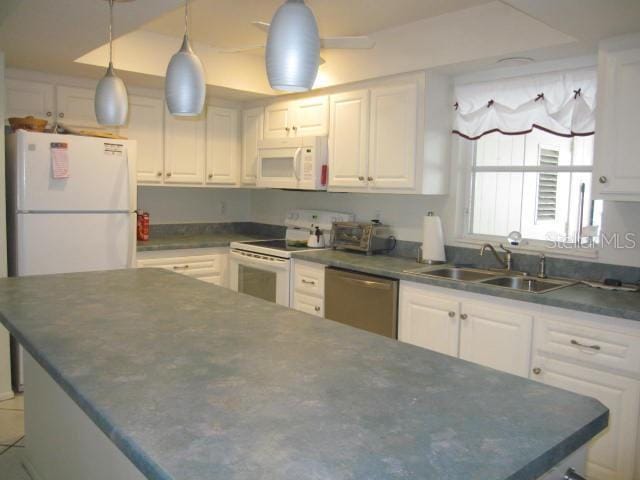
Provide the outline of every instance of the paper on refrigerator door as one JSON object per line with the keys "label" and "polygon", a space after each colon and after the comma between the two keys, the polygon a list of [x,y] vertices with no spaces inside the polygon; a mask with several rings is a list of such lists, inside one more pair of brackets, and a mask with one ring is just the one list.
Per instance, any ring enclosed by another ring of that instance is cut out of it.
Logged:
{"label": "paper on refrigerator door", "polygon": [[55,179],[63,179],[70,178],[68,149],[66,143],[51,143],[51,165],[52,177]]}

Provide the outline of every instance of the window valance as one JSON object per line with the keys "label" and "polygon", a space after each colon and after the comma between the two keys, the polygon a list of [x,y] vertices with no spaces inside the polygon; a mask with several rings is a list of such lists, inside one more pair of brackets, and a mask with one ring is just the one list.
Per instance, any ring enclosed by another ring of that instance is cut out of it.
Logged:
{"label": "window valance", "polygon": [[558,135],[567,137],[592,135],[595,130],[595,117],[597,78],[596,69],[580,69],[568,71],[543,74],[456,86],[454,92],[454,120],[453,133],[469,139],[475,140],[488,133],[497,132],[513,135],[526,134],[536,128]]}

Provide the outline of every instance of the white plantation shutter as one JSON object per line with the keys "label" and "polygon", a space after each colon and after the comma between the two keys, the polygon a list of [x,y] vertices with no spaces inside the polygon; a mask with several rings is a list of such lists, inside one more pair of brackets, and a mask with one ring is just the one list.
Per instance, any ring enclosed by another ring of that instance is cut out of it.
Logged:
{"label": "white plantation shutter", "polygon": [[592,135],[595,130],[595,110],[597,82],[597,75],[595,69],[580,69],[568,71],[544,74],[455,86],[454,122],[453,133],[474,140],[493,132],[515,135],[529,133],[535,128],[557,135],[569,137]]}

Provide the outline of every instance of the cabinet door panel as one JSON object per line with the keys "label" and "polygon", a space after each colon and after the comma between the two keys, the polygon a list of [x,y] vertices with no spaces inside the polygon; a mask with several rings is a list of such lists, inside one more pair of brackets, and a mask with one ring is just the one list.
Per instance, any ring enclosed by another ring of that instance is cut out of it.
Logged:
{"label": "cabinet door panel", "polygon": [[265,108],[264,127],[264,138],[278,138],[291,136],[291,127],[293,123],[293,113],[290,106],[290,102],[282,102],[270,105]]}
{"label": "cabinet door panel", "polygon": [[367,90],[361,90],[331,96],[330,109],[329,160],[329,188],[348,187],[350,190],[354,188],[367,189],[368,136],[369,124],[369,94]]}
{"label": "cabinet door panel", "polygon": [[640,382],[594,369],[579,366],[559,360],[539,356],[534,358],[533,367],[540,368],[540,373],[531,377],[546,384],[595,398],[604,404],[610,411],[609,426],[590,443],[588,451],[586,476],[590,479],[599,480],[633,480],[636,451],[638,417],[640,410]]}
{"label": "cabinet door panel", "polygon": [[235,109],[216,107],[207,107],[207,147],[206,170],[206,184],[225,184],[232,185],[237,183],[237,175],[239,163],[238,113]]}
{"label": "cabinet door panel", "polygon": [[293,308],[297,310],[317,316],[324,317],[323,305],[324,303],[323,299],[317,297],[306,295],[296,291],[294,294]]}
{"label": "cabinet door panel", "polygon": [[418,109],[417,101],[418,95],[418,83],[413,83],[405,85],[380,87],[371,90],[371,118],[370,133],[369,170],[372,180],[369,186],[374,189],[415,189],[415,169],[416,165]]}
{"label": "cabinet door panel", "polygon": [[298,100],[292,102],[293,114],[292,134],[299,136],[328,135],[329,111],[329,103],[328,96],[317,97]]}
{"label": "cabinet door panel", "polygon": [[498,308],[493,304],[469,301],[462,304],[461,315],[460,358],[477,363],[499,370],[525,377],[529,376],[529,371],[533,320],[532,316],[516,311]]}
{"label": "cabinet door panel", "polygon": [[85,88],[62,86],[56,86],[56,98],[58,117],[58,121],[64,125],[79,127],[85,127],[98,128],[100,127],[95,116],[94,95],[94,90]]}
{"label": "cabinet door panel", "polygon": [[164,175],[164,125],[163,112],[164,108],[162,99],[134,96],[129,96],[129,113],[128,124],[120,130],[124,136],[137,141],[137,177],[139,183],[161,183]]}
{"label": "cabinet door panel", "polygon": [[243,111],[242,150],[242,184],[256,184],[258,148],[258,141],[263,138],[264,118],[264,111],[262,107]]}
{"label": "cabinet door panel", "polygon": [[54,105],[54,86],[46,83],[34,82],[12,79],[6,79],[5,83],[6,93],[6,118],[32,116],[42,119],[47,119],[51,124],[54,119],[53,116],[55,114]]}
{"label": "cabinet door panel", "polygon": [[205,137],[205,120],[201,117],[174,117],[165,108],[165,183],[188,184],[202,184],[204,179],[204,169],[206,144]]}
{"label": "cabinet door panel", "polygon": [[598,111],[595,145],[595,153],[593,187],[595,196],[607,199],[640,200],[640,164],[637,153],[640,148],[640,138],[637,127],[640,123],[640,94],[637,89],[640,84],[640,39],[637,48],[620,51],[602,51],[599,58]]}
{"label": "cabinet door panel", "polygon": [[459,303],[454,299],[435,295],[417,288],[402,285],[400,291],[400,306],[398,330],[398,340],[452,356],[458,356],[459,332]]}

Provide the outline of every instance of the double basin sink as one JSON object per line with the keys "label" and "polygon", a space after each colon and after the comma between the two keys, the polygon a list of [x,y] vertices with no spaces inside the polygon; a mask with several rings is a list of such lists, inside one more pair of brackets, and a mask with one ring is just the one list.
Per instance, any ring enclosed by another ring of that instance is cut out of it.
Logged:
{"label": "double basin sink", "polygon": [[491,285],[512,290],[534,293],[544,293],[576,284],[576,282],[568,280],[551,278],[538,278],[514,272],[489,270],[469,267],[450,267],[434,268],[433,266],[415,269],[405,270],[405,273],[428,277],[448,279],[480,284]]}

